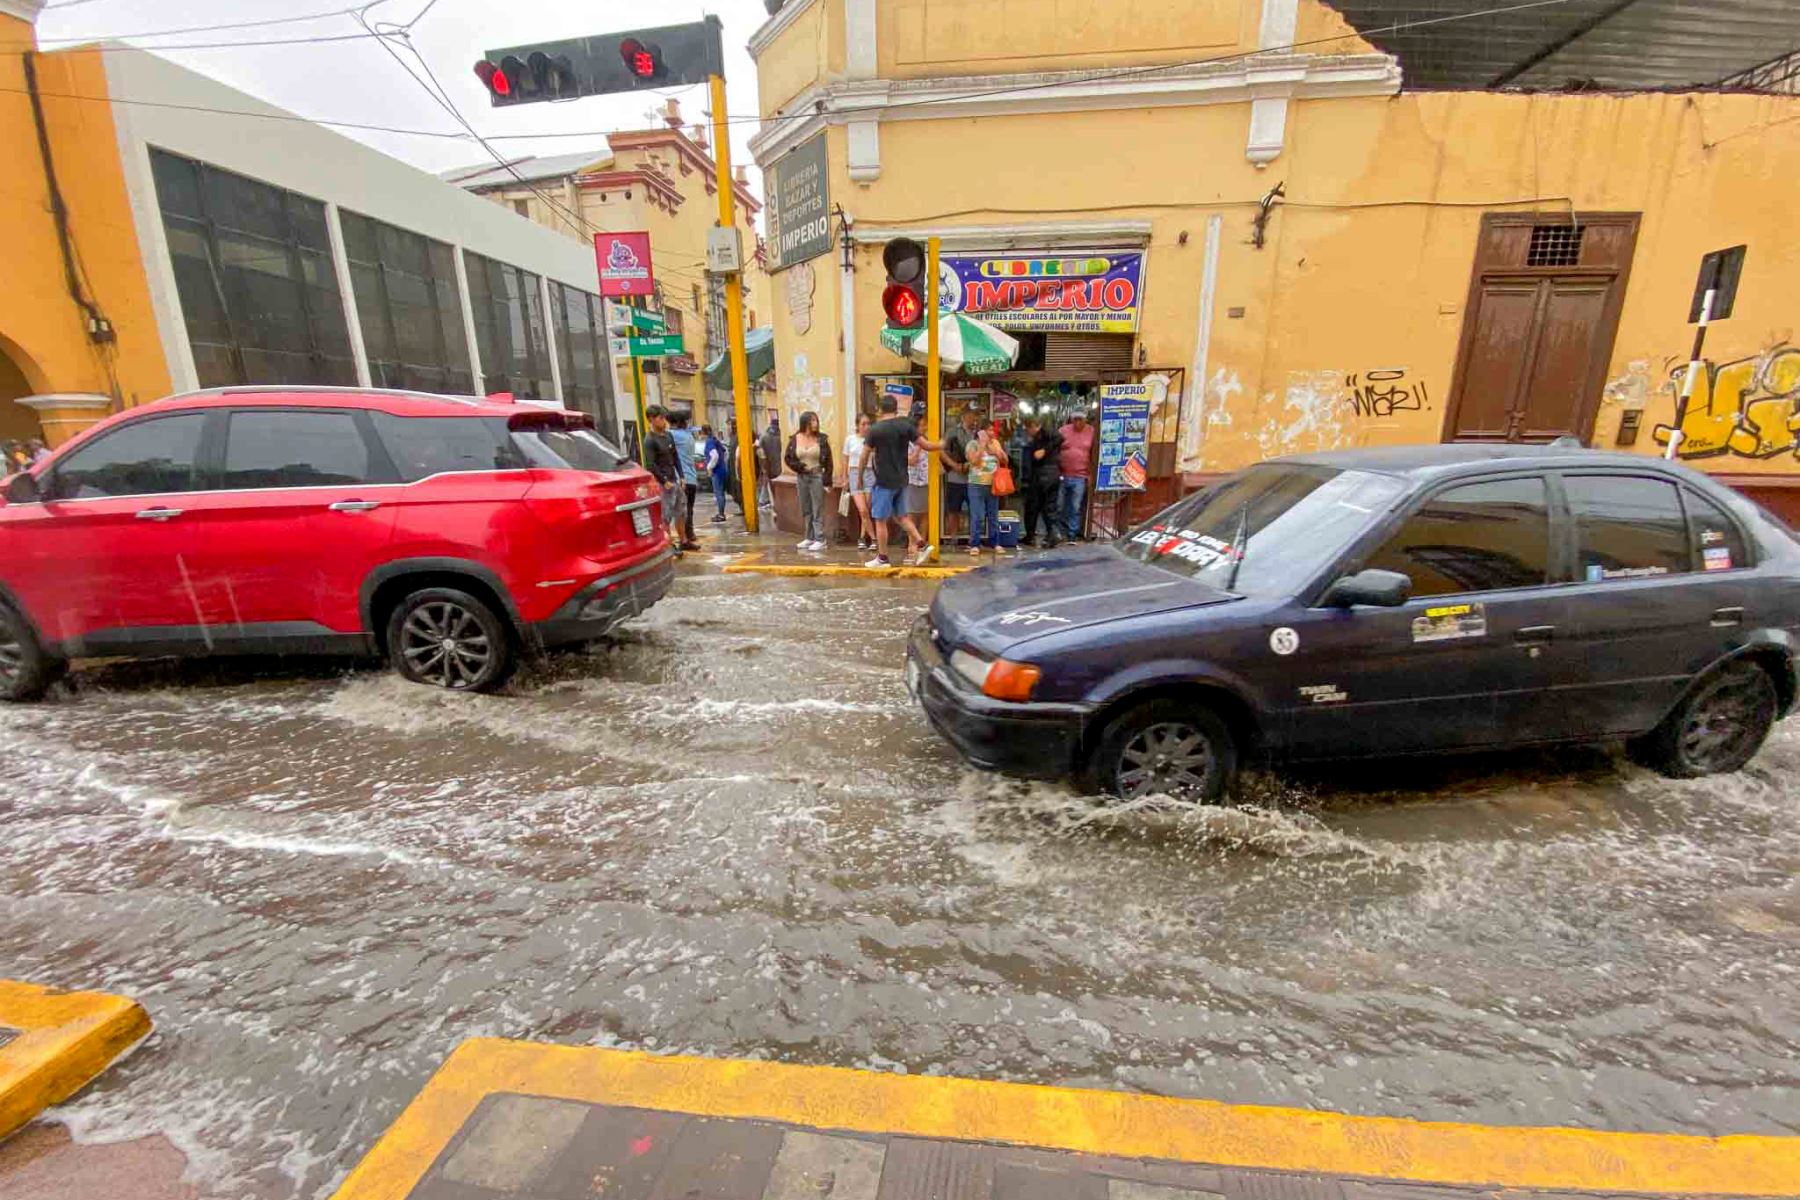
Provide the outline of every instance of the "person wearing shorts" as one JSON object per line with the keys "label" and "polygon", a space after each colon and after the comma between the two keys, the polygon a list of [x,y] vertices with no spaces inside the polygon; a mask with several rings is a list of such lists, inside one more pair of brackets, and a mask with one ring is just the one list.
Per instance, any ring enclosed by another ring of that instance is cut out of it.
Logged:
{"label": "person wearing shorts", "polygon": [[922,537],[907,505],[909,458],[914,447],[929,451],[941,450],[941,444],[925,440],[911,419],[898,416],[897,398],[887,394],[880,401],[880,420],[869,428],[857,468],[857,474],[873,467],[874,485],[870,497],[870,513],[875,526],[877,555],[864,565],[873,568],[884,568],[893,565],[888,556],[889,520],[899,521],[907,535],[912,562],[916,564],[928,561],[934,548]]}

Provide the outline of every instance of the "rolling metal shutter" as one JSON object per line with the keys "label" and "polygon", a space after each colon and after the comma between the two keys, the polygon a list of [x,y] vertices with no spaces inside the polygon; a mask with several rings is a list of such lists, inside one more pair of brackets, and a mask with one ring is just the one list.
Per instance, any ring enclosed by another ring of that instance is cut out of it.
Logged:
{"label": "rolling metal shutter", "polygon": [[1051,373],[1087,374],[1100,371],[1129,370],[1132,366],[1134,336],[1129,334],[1093,334],[1051,333],[1046,336],[1044,371]]}

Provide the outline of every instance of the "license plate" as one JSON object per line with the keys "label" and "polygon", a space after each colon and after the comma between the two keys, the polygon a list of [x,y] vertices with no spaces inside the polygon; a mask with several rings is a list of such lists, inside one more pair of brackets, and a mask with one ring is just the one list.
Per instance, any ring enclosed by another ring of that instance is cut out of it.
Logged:
{"label": "license plate", "polygon": [[917,661],[909,658],[906,664],[905,673],[906,685],[910,696],[916,702],[920,699],[921,669]]}
{"label": "license plate", "polygon": [[651,533],[652,525],[649,510],[640,508],[631,512],[634,534],[639,537],[647,536]]}

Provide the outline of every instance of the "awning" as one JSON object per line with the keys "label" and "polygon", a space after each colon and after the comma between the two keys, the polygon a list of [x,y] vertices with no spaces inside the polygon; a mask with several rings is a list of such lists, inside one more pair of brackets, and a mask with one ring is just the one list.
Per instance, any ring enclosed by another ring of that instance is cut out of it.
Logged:
{"label": "awning", "polygon": [[[748,331],[745,338],[747,365],[750,381],[754,382],[773,371],[775,363],[774,335],[771,327],[760,327]],[[728,349],[707,365],[704,376],[708,384],[722,390],[730,390],[734,385]]]}
{"label": "awning", "polygon": [[[1020,344],[1015,338],[987,323],[960,313],[940,313],[939,330],[941,338],[940,367],[945,372],[975,375],[1000,373],[1008,370],[1016,363]],[[882,344],[897,354],[907,354],[905,343],[910,340],[910,357],[916,364],[927,365],[929,360],[929,340],[923,330],[911,334],[884,328],[881,334]]]}

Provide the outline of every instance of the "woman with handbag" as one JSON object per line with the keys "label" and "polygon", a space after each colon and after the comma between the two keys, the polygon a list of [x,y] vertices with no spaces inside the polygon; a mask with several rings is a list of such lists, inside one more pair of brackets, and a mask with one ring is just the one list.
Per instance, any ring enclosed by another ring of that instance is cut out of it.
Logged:
{"label": "woman with handbag", "polygon": [[970,517],[970,555],[979,556],[984,543],[998,555],[1007,553],[998,543],[999,496],[1012,492],[1012,480],[1004,445],[989,429],[983,429],[964,451],[968,467],[968,486]]}

